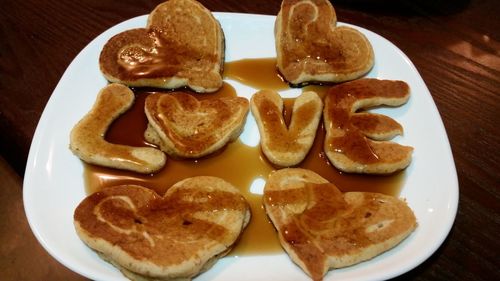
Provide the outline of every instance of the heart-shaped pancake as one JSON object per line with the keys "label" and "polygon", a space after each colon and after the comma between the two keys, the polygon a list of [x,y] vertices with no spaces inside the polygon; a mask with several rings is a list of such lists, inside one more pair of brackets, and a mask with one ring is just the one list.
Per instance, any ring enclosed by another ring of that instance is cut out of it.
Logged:
{"label": "heart-shaped pancake", "polygon": [[283,101],[280,95],[274,91],[266,90],[262,90],[253,95],[251,101],[251,109],[258,126],[261,138],[261,149],[271,163],[284,167],[288,167],[296,165],[304,159],[312,146],[321,117],[323,105],[321,98],[314,92],[311,91],[305,92],[295,99],[290,123],[287,127],[283,117]]}
{"label": "heart-shaped pancake", "polygon": [[411,161],[413,147],[404,146],[388,140],[399,134],[404,133],[401,125],[389,117],[379,114],[364,112],[357,112],[357,110],[381,105],[398,106],[407,102],[410,96],[409,86],[404,81],[397,81],[373,79],[360,79],[355,81],[347,82],[330,88],[325,98],[325,104],[323,117],[326,130],[326,135],[324,145],[324,150],[331,163],[337,168],[346,172],[378,174],[388,174],[407,167]]}
{"label": "heart-shaped pancake", "polygon": [[416,228],[416,220],[412,211],[405,202],[393,197],[377,193],[357,192],[349,192],[342,194],[336,186],[310,170],[294,168],[289,168],[273,172],[265,185],[263,199],[266,212],[277,230],[280,242],[292,260],[304,270],[314,280],[321,280],[326,272],[331,268],[346,267],[370,259],[395,246],[408,236]]}
{"label": "heart-shaped pancake", "polygon": [[222,70],[224,58],[224,36],[220,25],[208,9],[198,2],[193,0],[169,0],[157,6],[149,16],[147,27],[129,30],[120,33],[111,38],[104,46],[99,58],[100,68],[105,77],[112,82],[118,82],[131,86],[146,86],[164,88],[177,88],[186,86],[198,92],[214,92],[222,86]]}
{"label": "heart-shaped pancake", "polygon": [[225,97],[199,100],[189,94],[181,92],[174,92],[169,94],[154,93],[148,96],[145,103],[145,111],[150,125],[145,135],[147,140],[160,146],[161,149],[170,155],[187,158],[198,158],[214,152],[221,148],[229,142],[237,139],[243,128],[249,108],[248,99],[241,97]]}
{"label": "heart-shaped pancake", "polygon": [[214,177],[192,177],[179,182],[170,188],[163,197],[144,187],[132,185],[109,187],[90,195],[79,204],[74,213],[74,224],[79,237],[91,248],[120,269],[125,275],[135,280],[166,280],[179,279],[188,280],[202,271],[208,269],[219,258],[228,253],[249,221],[250,213],[248,205],[238,189],[222,179]]}
{"label": "heart-shaped pancake", "polygon": [[365,36],[354,28],[346,27],[336,27],[336,16],[335,11],[329,0],[283,0],[275,24],[275,36],[277,56],[277,67],[285,79],[292,84],[299,84],[307,82],[340,82],[355,79],[367,73],[374,64],[374,55],[372,46]]}

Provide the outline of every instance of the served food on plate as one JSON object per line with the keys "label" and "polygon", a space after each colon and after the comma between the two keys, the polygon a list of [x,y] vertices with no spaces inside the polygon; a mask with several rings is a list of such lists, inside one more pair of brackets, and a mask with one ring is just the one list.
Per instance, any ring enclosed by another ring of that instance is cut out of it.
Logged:
{"label": "served food on plate", "polygon": [[148,17],[147,27],[128,30],[114,36],[106,43],[100,55],[99,62],[101,71],[110,82],[119,82],[130,86],[168,88],[178,88],[186,86],[197,92],[214,92],[222,86],[222,74],[224,58],[224,36],[221,26],[208,9],[198,2],[193,0],[169,0],[157,6]]}
{"label": "served food on plate", "polygon": [[346,172],[380,174],[388,174],[406,168],[411,161],[413,147],[405,146],[387,140],[404,132],[402,126],[390,117],[384,115],[366,112],[357,112],[358,110],[381,105],[399,106],[407,102],[410,96],[409,86],[404,81],[397,81],[373,79],[360,79],[344,83],[330,88],[325,98],[325,104],[323,117],[326,130],[326,135],[324,145],[324,150],[331,163],[338,169]]}
{"label": "served food on plate", "polygon": [[336,26],[337,21],[335,11],[329,0],[283,0],[275,24],[275,42],[277,57],[277,67],[283,76],[289,83],[297,85],[312,82],[339,82],[356,79],[367,73],[372,67],[374,63],[374,54],[371,44],[363,34],[354,28]]}
{"label": "served food on plate", "polygon": [[133,171],[140,173],[152,173],[161,169],[165,164],[166,160],[166,156],[161,150],[151,147],[136,147],[111,143],[105,140],[106,131],[107,131],[112,122],[131,107],[135,98],[134,93],[126,86],[119,84],[110,84],[99,92],[95,103],[91,110],[77,123],[71,131],[70,138],[70,148],[72,152],[85,162],[102,166]]}
{"label": "served food on plate", "polygon": [[279,94],[270,90],[262,90],[253,95],[251,101],[251,109],[257,123],[259,129],[261,140],[260,142],[262,151],[269,161],[274,164],[283,167],[298,165],[306,156],[313,144],[318,126],[321,118],[323,103],[321,99],[316,93],[311,91],[305,92],[295,99],[290,123],[286,125],[283,115],[283,100]]}
{"label": "served food on plate", "polygon": [[185,179],[175,184],[162,197],[146,187],[132,185],[108,187],[85,198],[74,211],[74,225],[80,238],[103,258],[121,270],[124,275],[133,280],[188,280],[208,269],[231,250],[249,221],[251,216],[248,205],[237,188],[222,179],[215,177],[202,176]]}
{"label": "served food on plate", "polygon": [[[91,111],[73,128],[70,138],[70,149],[84,161],[92,164],[150,174],[157,172],[165,165],[166,155],[203,161],[202,157],[212,154],[240,136],[248,114],[249,102],[246,98],[205,95],[207,99],[197,99],[196,94],[216,91],[223,86],[224,40],[223,31],[211,12],[194,0],[168,0],[155,8],[149,16],[146,28],[131,29],[115,35],[104,46],[99,59],[100,69],[106,78],[113,83],[101,90]],[[184,179],[168,188],[164,196],[153,192],[147,178],[141,185],[125,184],[99,188],[80,203],[74,213],[75,228],[82,241],[133,280],[189,280],[209,268],[232,249],[251,218],[249,205],[238,189],[221,178],[205,175]],[[369,259],[393,247],[408,236],[416,226],[415,216],[404,202],[393,197],[376,193],[350,192],[342,194],[336,186],[310,170],[285,168],[271,173],[264,188],[263,203],[266,212],[277,230],[281,244],[293,261],[315,280],[320,280],[329,269],[347,266]],[[269,161],[279,167],[297,166],[304,160],[312,147],[323,114],[326,135],[323,149],[330,162],[344,172],[369,173],[391,173],[410,164],[412,148],[385,141],[402,132],[402,126],[388,116],[356,110],[381,105],[399,106],[409,99],[409,87],[404,82],[372,79],[362,79],[331,87],[324,100],[312,91],[305,91],[294,100],[290,122],[284,121],[284,102],[279,93],[269,90],[261,90],[254,94],[250,103],[260,134],[262,152]],[[359,78],[371,69],[375,59],[372,48],[364,35],[352,28],[336,26],[336,13],[328,1],[312,0],[308,1],[284,0],[277,18],[275,31],[278,69],[289,83],[299,85],[311,82],[340,82]],[[110,143],[104,137],[112,122],[131,107],[135,97],[129,86],[177,89],[167,93],[153,92],[144,93],[144,127],[148,123],[143,139],[153,147],[135,147]],[[158,174],[172,172],[167,167]],[[189,92],[186,87],[198,93]]]}
{"label": "served food on plate", "polygon": [[162,94],[158,93],[149,95],[146,99],[145,106],[145,112],[149,122],[148,128],[145,133],[145,139],[150,142],[159,146],[162,150],[170,155],[185,158],[198,158],[212,153],[225,146],[228,142],[236,140],[242,131],[245,123],[249,106],[248,99],[241,97],[224,97],[199,100],[190,94],[182,92],[175,92],[168,94]]}
{"label": "served food on plate", "polygon": [[416,219],[412,211],[405,202],[394,197],[377,193],[359,192],[353,192],[341,193],[336,186],[310,170],[295,168],[277,170],[270,175],[264,188],[263,202],[266,212],[277,230],[281,245],[296,264],[314,280],[321,280],[330,268],[339,268],[349,266],[372,258],[394,247],[408,236],[417,226]]}

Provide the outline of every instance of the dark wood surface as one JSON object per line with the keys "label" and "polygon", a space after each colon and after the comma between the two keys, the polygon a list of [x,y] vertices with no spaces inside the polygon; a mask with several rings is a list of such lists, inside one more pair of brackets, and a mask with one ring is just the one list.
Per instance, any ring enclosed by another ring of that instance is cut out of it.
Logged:
{"label": "dark wood surface", "polygon": [[[495,0],[451,1],[439,0],[367,1],[334,1],[339,21],[350,23],[372,30],[393,42],[412,60],[429,88],[444,122],[453,151],[460,187],[460,201],[456,221],[447,239],[434,255],[417,268],[398,278],[402,280],[500,280],[499,214],[500,160],[500,98],[500,3]],[[22,207],[22,178],[31,141],[39,118],[49,97],[69,63],[92,39],[113,25],[130,18],[150,12],[160,1],[61,0],[25,1],[3,0],[0,6],[0,188],[1,192],[0,237],[0,280],[76,280],[80,277],[66,269],[47,254],[36,241],[27,224]],[[201,2],[212,11],[243,12],[275,15],[279,11],[280,1],[209,0]]]}

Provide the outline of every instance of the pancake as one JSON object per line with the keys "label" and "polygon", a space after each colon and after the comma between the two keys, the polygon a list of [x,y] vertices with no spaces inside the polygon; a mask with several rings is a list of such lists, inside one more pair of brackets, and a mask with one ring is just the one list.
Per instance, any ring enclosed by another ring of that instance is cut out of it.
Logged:
{"label": "pancake", "polygon": [[158,171],[165,165],[166,159],[166,155],[160,150],[150,147],[135,147],[110,143],[105,140],[105,136],[108,129],[112,122],[131,107],[135,99],[134,93],[127,87],[120,84],[110,84],[101,90],[92,109],[75,125],[70,134],[70,148],[75,155],[85,162],[102,166],[132,171],[140,173],[152,173]]}
{"label": "pancake", "polygon": [[295,99],[290,124],[286,126],[283,116],[283,101],[279,94],[273,91],[267,90],[262,90],[253,95],[251,101],[251,109],[257,123],[261,138],[260,142],[262,151],[269,161],[274,164],[283,167],[290,167],[298,164],[304,159],[311,148],[314,140],[322,112],[323,102],[316,93],[311,91],[305,92]]}
{"label": "pancake", "polygon": [[154,87],[172,89],[186,86],[197,92],[213,92],[222,87],[222,76],[224,57],[224,35],[219,23],[203,5],[193,0],[169,0],[157,6],[149,15],[147,27],[127,30],[114,36],[106,43],[101,52],[99,60],[101,72],[110,82],[117,82],[136,87]]}
{"label": "pancake", "polygon": [[323,116],[326,130],[326,135],[324,145],[324,150],[329,160],[335,167],[344,172],[378,174],[388,174],[406,168],[411,162],[413,148],[395,143],[388,140],[403,133],[403,127],[394,120],[384,115],[366,112],[357,112],[358,110],[381,105],[399,106],[407,102],[410,96],[409,86],[404,81],[398,81],[371,79],[360,79],[355,81],[347,82],[329,89],[325,98],[325,104]]}
{"label": "pancake", "polygon": [[363,34],[354,28],[343,26],[337,27],[336,13],[331,3],[326,0],[283,0],[275,24],[275,43],[277,55],[277,68],[288,82],[295,85],[306,84],[310,82],[341,82],[356,79],[367,73],[372,67],[374,63],[374,54],[371,44]]}
{"label": "pancake", "polygon": [[120,269],[128,277],[134,280],[189,280],[208,268],[230,251],[249,221],[250,213],[248,205],[237,188],[222,179],[214,177],[201,176],[182,180],[171,187],[163,197],[148,188],[132,185],[108,187],[87,197],[79,204],[74,213],[74,222],[76,231],[82,241],[104,258]]}
{"label": "pancake", "polygon": [[378,193],[358,192],[341,193],[334,184],[329,182],[317,174],[309,170],[294,168],[287,168],[273,172],[269,177],[264,189],[263,201],[266,212],[277,230],[280,243],[292,260],[307,274],[314,280],[321,280],[330,268],[339,268],[353,265],[372,258],[394,247],[407,237],[417,226],[416,219],[412,211],[405,202],[396,198]]}
{"label": "pancake", "polygon": [[149,125],[144,137],[150,142],[159,145],[162,150],[172,156],[187,158],[198,158],[213,153],[222,148],[228,143],[237,139],[242,132],[248,111],[248,99],[241,97],[224,97],[204,100],[200,101],[190,94],[182,92],[174,92],[169,94],[162,94],[158,93],[149,95],[146,99],[145,110]]}

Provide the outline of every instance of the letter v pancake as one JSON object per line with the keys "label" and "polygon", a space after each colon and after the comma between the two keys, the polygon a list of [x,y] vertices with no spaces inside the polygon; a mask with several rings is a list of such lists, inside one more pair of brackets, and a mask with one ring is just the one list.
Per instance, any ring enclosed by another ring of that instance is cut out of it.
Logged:
{"label": "letter v pancake", "polygon": [[259,129],[261,140],[261,149],[271,163],[284,167],[297,165],[305,158],[313,143],[316,135],[316,131],[321,117],[323,102],[315,92],[309,91],[303,93],[295,100],[292,113],[291,121],[287,128],[283,116],[283,101],[280,95],[274,91],[262,90],[253,95],[251,102],[251,109],[257,123]]}

